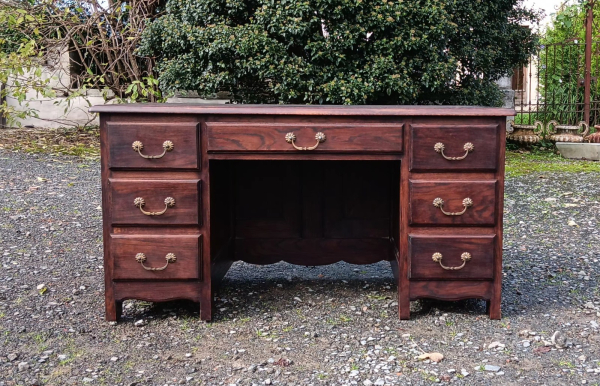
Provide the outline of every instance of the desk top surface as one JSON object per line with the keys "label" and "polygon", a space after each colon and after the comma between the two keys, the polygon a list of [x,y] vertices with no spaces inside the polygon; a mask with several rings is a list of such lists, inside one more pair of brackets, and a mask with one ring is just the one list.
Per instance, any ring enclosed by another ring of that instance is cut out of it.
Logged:
{"label": "desk top surface", "polygon": [[190,104],[168,103],[163,104],[150,103],[146,104],[123,104],[99,105],[91,107],[89,111],[95,113],[176,114],[261,115],[296,115],[319,116],[514,116],[516,112],[512,109],[491,107],[471,106],[393,105],[356,105],[352,106],[332,105],[273,105],[264,104],[260,105],[242,104]]}

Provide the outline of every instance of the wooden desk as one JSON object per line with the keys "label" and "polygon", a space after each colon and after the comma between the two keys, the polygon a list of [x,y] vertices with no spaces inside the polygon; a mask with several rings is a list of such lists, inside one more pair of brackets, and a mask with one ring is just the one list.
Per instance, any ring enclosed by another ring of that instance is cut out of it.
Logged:
{"label": "wooden desk", "polygon": [[443,106],[349,106],[229,105],[146,105],[94,106],[91,111],[100,113],[101,122],[106,318],[115,321],[120,315],[122,301],[130,298],[157,302],[187,298],[199,303],[202,320],[211,320],[214,288],[235,260],[264,265],[283,260],[294,264],[318,265],[344,261],[355,264],[368,264],[388,259],[398,282],[400,319],[409,319],[409,300],[424,298],[451,300],[478,298],[487,300],[490,318],[499,319],[502,270],[502,227],[506,115],[514,115],[513,109]]}

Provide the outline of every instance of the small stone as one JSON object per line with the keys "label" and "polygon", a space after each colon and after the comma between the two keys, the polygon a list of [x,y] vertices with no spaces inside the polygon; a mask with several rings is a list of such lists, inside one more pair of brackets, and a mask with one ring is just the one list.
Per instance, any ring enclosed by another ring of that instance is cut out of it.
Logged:
{"label": "small stone", "polygon": [[485,371],[496,372],[500,371],[501,367],[500,366],[492,365],[487,365],[487,363],[484,367],[484,369]]}
{"label": "small stone", "polygon": [[559,331],[555,331],[551,338],[551,342],[557,347],[555,348],[565,348],[567,345],[567,340],[566,336]]}
{"label": "small stone", "polygon": [[447,372],[452,374],[453,373],[457,372],[456,371],[455,369],[448,369]]}
{"label": "small stone", "polygon": [[185,357],[188,358],[192,357],[192,354],[191,353],[187,353],[186,352]]}
{"label": "small stone", "polygon": [[44,284],[41,284],[37,285],[37,290],[42,290],[47,286]]}
{"label": "small stone", "polygon": [[142,327],[146,325],[148,323],[145,320],[141,319],[139,320],[137,320],[134,324],[134,326],[138,327]]}
{"label": "small stone", "polygon": [[119,358],[115,356],[114,356],[110,358],[110,361],[114,362],[118,361]]}
{"label": "small stone", "polygon": [[488,349],[497,349],[495,348],[501,349],[505,348],[505,344],[503,344],[497,341],[493,342],[488,346]]}
{"label": "small stone", "polygon": [[257,367],[256,365],[255,365],[250,365],[247,370],[250,372],[254,373],[255,371],[256,373]]}
{"label": "small stone", "polygon": [[294,297],[293,300],[297,302],[302,302],[302,300],[298,297]]}
{"label": "small stone", "polygon": [[462,368],[464,369],[461,369],[461,375],[464,377],[468,376],[471,374],[465,370],[467,369]]}
{"label": "small stone", "polygon": [[363,381],[363,385],[366,386],[372,386],[373,384],[373,382],[367,379],[368,380]]}
{"label": "small stone", "polygon": [[63,361],[67,359],[68,357],[68,355],[64,354],[60,354],[57,356],[58,360]]}
{"label": "small stone", "polygon": [[374,384],[376,386],[384,386],[385,382],[383,379],[380,378],[376,380]]}
{"label": "small stone", "polygon": [[269,379],[267,379],[264,381],[265,385],[271,385],[271,379],[267,378]]}
{"label": "small stone", "polygon": [[18,365],[18,370],[20,371],[24,371],[28,369],[29,369],[30,366],[29,366],[28,362],[20,362]]}
{"label": "small stone", "polygon": [[92,378],[84,377],[82,381],[85,383],[89,383],[94,381],[94,379]]}
{"label": "small stone", "polygon": [[503,371],[500,371],[496,373],[497,376],[501,376],[505,374]]}
{"label": "small stone", "polygon": [[578,357],[578,360],[582,361],[580,362],[585,362],[587,358],[586,357],[585,355],[582,355]]}
{"label": "small stone", "polygon": [[526,347],[530,347],[531,344],[530,341],[526,341],[528,340],[524,341],[523,342],[523,347],[528,348]]}
{"label": "small stone", "polygon": [[349,375],[351,377],[355,377],[359,375],[359,371],[357,370],[352,370]]}
{"label": "small stone", "polygon": [[14,353],[12,353],[8,355],[8,359],[9,361],[13,361],[17,359],[18,358],[18,354]]}
{"label": "small stone", "polygon": [[[589,301],[584,304],[584,306],[585,308],[590,309],[595,309],[596,307],[593,302]],[[39,287],[38,288],[39,290]]]}

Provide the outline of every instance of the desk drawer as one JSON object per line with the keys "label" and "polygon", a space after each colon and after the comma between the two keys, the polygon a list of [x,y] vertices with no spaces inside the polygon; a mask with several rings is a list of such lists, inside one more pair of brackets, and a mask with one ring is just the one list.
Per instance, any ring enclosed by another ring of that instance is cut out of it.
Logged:
{"label": "desk drawer", "polygon": [[201,204],[200,196],[201,180],[141,180],[109,179],[111,220],[114,225],[199,225],[199,215]]}
{"label": "desk drawer", "polygon": [[[384,153],[402,153],[403,124],[399,123],[354,123],[322,124],[308,123],[304,124],[274,123],[232,123],[211,122],[206,123],[208,134],[208,152],[299,152],[303,149],[323,153],[363,152]],[[302,149],[297,149],[294,145]]]}
{"label": "desk drawer", "polygon": [[410,223],[416,225],[495,225],[496,215],[496,189],[497,181],[416,181],[412,180],[409,182],[410,188]]}
{"label": "desk drawer", "polygon": [[498,156],[500,140],[500,126],[495,124],[489,125],[410,125],[411,142],[410,163],[410,170],[415,171],[493,171],[498,167]]}
{"label": "desk drawer", "polygon": [[495,236],[481,236],[465,237],[451,236],[443,237],[417,236],[409,235],[410,279],[436,279],[447,280],[480,279],[484,280],[493,278],[495,241]]}
{"label": "desk drawer", "polygon": [[107,122],[107,130],[109,157],[109,167],[125,169],[198,169],[198,136],[197,123],[193,122],[185,123],[164,123],[158,122],[142,123]]}
{"label": "desk drawer", "polygon": [[115,280],[142,279],[200,279],[202,242],[201,235],[169,236],[161,235],[146,235],[142,236],[122,235],[111,235],[111,253],[113,260],[113,276]]}

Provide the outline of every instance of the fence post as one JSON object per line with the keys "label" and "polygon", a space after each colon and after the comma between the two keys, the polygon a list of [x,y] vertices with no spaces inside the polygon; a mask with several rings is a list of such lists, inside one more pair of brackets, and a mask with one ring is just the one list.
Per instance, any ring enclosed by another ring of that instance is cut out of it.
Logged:
{"label": "fence post", "polygon": [[588,125],[590,124],[591,94],[591,72],[592,50],[592,41],[593,19],[593,14],[594,0],[589,0],[587,6],[587,13],[585,29],[585,63],[584,86],[584,120]]}

